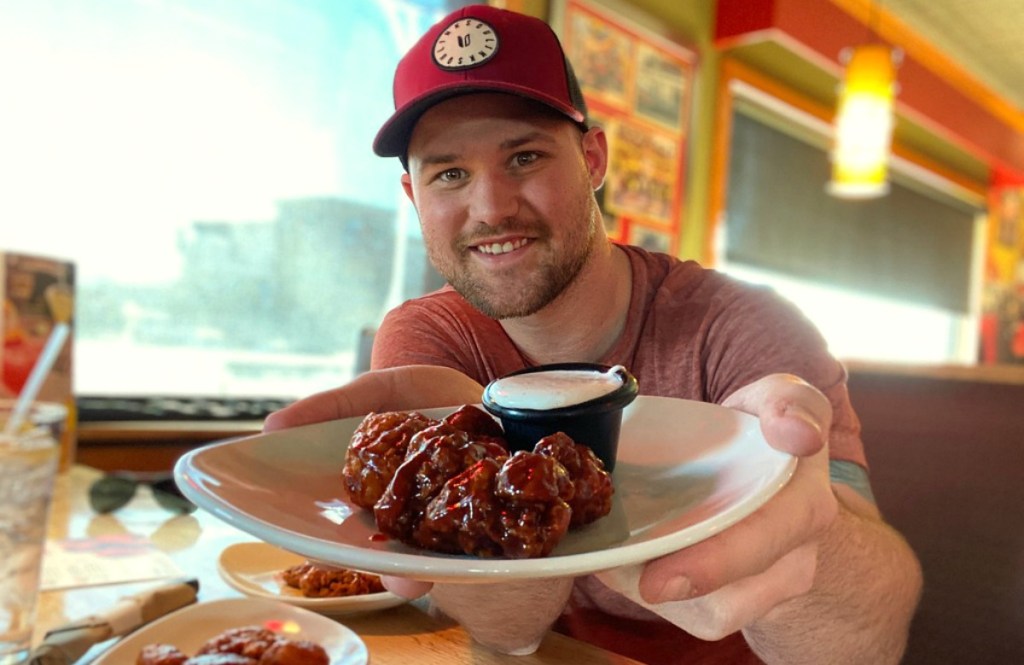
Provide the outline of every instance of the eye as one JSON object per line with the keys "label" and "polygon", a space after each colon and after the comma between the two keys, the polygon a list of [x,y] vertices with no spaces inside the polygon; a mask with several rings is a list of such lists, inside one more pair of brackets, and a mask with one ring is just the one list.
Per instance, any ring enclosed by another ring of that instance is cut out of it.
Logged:
{"label": "eye", "polygon": [[442,182],[449,183],[457,182],[465,177],[465,172],[463,169],[455,168],[448,168],[438,173],[436,179]]}
{"label": "eye", "polygon": [[540,156],[538,152],[532,151],[525,151],[514,154],[512,161],[515,166],[527,166],[538,160]]}

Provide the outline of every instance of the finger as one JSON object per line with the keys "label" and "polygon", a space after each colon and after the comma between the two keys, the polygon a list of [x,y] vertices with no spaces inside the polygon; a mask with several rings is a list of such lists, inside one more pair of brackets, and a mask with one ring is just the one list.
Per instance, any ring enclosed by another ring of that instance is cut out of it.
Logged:
{"label": "finger", "polygon": [[785,601],[807,593],[813,584],[817,561],[817,545],[812,543],[787,553],[763,573],[745,578],[705,596],[686,601],[667,603],[649,606],[651,610],[692,634],[704,640],[719,640],[751,624]]}
{"label": "finger", "polygon": [[819,537],[838,513],[837,502],[828,482],[827,449],[811,457],[801,458],[791,479],[774,497],[749,516],[709,539],[647,563],[641,576],[639,590],[643,599],[653,603],[687,599],[707,594],[741,579],[764,572],[789,552]]}
{"label": "finger", "polygon": [[263,432],[270,432],[313,423],[324,422],[358,414],[351,413],[351,407],[346,392],[348,387],[343,387],[315,394],[297,401],[268,415],[263,424]]}
{"label": "finger", "polygon": [[448,367],[424,366],[409,366],[383,371],[390,373],[392,395],[391,400],[402,405],[390,408],[412,409],[441,407],[479,403],[484,389],[481,384],[459,371]]}
{"label": "finger", "polygon": [[782,451],[801,456],[813,454],[821,448],[826,442],[832,419],[832,407],[827,398],[815,387],[795,376],[786,374],[773,374],[747,385],[733,393],[723,401],[722,405],[758,416],[764,436],[770,445]]}
{"label": "finger", "polygon": [[307,397],[269,415],[264,423],[264,431],[268,432],[307,424],[363,415],[373,412],[434,408],[480,402],[483,387],[471,378],[451,368],[424,365],[393,368],[365,372],[346,385]]}
{"label": "finger", "polygon": [[430,591],[432,587],[432,583],[399,577],[387,576],[382,575],[381,578],[383,584],[386,589],[394,594],[410,600],[423,596]]}

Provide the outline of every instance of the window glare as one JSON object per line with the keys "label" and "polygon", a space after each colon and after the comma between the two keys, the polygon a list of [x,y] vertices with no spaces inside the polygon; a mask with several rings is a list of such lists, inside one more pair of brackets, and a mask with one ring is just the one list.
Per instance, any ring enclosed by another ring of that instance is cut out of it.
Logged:
{"label": "window glare", "polygon": [[444,0],[307,1],[107,0],[100,2],[6,2],[0,12],[0,146],[0,219],[0,249],[66,259],[76,263],[75,389],[78,394],[252,395],[299,396],[339,384],[351,376],[360,329],[374,327],[387,306],[424,291],[429,276],[417,225],[399,186],[400,164],[371,154],[372,137],[392,108],[391,77],[399,56],[449,7]]}
{"label": "window glare", "polygon": [[731,263],[721,269],[734,277],[750,282],[769,286],[799,307],[823,334],[833,355],[842,360],[854,360],[922,364],[929,363],[972,362],[973,358],[958,358],[960,328],[966,324],[965,318],[944,310],[850,291],[791,277],[745,265]]}

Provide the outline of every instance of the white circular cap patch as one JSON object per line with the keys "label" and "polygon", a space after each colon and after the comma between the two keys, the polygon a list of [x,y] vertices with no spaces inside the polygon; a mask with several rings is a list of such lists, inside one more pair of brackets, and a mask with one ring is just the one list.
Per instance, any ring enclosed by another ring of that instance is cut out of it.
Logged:
{"label": "white circular cap patch", "polygon": [[497,34],[489,24],[474,18],[462,18],[455,21],[442,31],[434,43],[433,56],[437,65],[446,70],[459,70],[478,66],[488,61],[497,53],[499,42]]}

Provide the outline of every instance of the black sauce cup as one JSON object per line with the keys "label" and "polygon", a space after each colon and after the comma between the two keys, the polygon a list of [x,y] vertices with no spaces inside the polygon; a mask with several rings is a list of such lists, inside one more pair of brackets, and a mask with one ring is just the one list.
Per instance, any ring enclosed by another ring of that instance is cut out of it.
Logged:
{"label": "black sauce cup", "polygon": [[[620,368],[617,372],[622,384],[611,392],[581,403],[549,409],[533,409],[501,406],[494,401],[492,388],[499,379],[491,382],[483,392],[482,405],[490,413],[500,419],[511,451],[524,450],[531,451],[541,438],[562,431],[579,444],[587,445],[602,461],[608,473],[613,471],[616,461],[623,409],[635,399],[638,393],[638,382],[626,369]],[[559,363],[536,366],[511,373],[502,378],[524,374],[551,371],[589,371],[605,374],[611,366],[589,363]]]}

